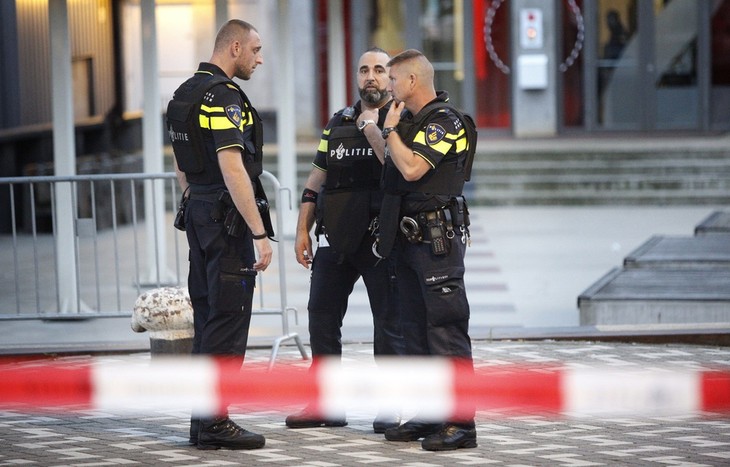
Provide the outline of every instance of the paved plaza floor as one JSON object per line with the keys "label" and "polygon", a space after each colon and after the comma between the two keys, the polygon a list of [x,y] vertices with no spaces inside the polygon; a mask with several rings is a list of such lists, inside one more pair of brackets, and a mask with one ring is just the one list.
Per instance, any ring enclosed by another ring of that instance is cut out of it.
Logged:
{"label": "paved plaza floor", "polygon": [[[109,412],[99,411],[22,410],[8,407],[0,409],[0,465],[81,466],[124,465],[248,465],[317,466],[388,465],[420,466],[473,465],[537,466],[648,465],[730,465],[730,414],[692,412],[673,415],[617,416],[575,416],[570,414],[540,413],[511,416],[496,412],[477,412],[478,448],[445,453],[424,452],[418,443],[393,443],[372,432],[373,413],[357,408],[348,413],[348,427],[289,430],[284,425],[284,416],[300,407],[280,407],[251,410],[234,406],[231,417],[244,427],[267,436],[266,448],[253,451],[200,451],[187,445],[188,409]],[[719,207],[709,206],[680,207],[591,207],[473,208],[472,245],[466,257],[466,283],[472,310],[471,326],[476,367],[505,367],[511,364],[555,366],[569,368],[602,367],[623,370],[658,369],[662,371],[714,369],[730,370],[730,348],[709,345],[637,344],[549,340],[550,332],[578,328],[577,296],[652,235],[692,235],[694,227]],[[95,360],[102,365],[129,358],[138,363],[150,360],[148,335],[132,333],[128,317],[99,319],[48,321],[18,320],[0,321],[0,352],[6,355],[42,352],[68,355],[55,357],[61,361],[84,361],[89,353],[104,353]],[[359,283],[353,292],[343,330],[345,364],[372,364],[372,324],[364,287]],[[291,329],[308,342],[306,309],[309,273],[294,262],[290,239],[285,239],[287,293],[288,305],[298,310],[298,324],[291,320]],[[278,331],[278,318],[261,316],[254,318],[248,362],[268,362],[273,335]],[[273,263],[262,286],[267,298],[278,298],[278,265]],[[307,365],[294,346],[287,345],[280,350],[277,364]],[[521,340],[520,336],[545,335],[545,340]],[[5,266],[2,275],[6,283],[12,270]],[[13,313],[12,301],[0,312]]]}
{"label": "paved plaza floor", "polygon": [[[697,412],[662,415],[575,416],[570,414],[540,413],[509,416],[499,411],[477,413],[478,447],[450,452],[430,452],[422,450],[419,442],[390,442],[372,431],[373,413],[357,409],[348,413],[349,426],[338,428],[286,429],[283,418],[299,407],[269,407],[252,411],[232,407],[232,418],[246,428],[266,435],[266,448],[249,451],[201,451],[187,445],[189,410],[136,410],[123,412],[38,410],[29,412],[4,408],[0,412],[0,465],[80,466],[150,465],[201,466],[224,465],[325,466],[382,465],[421,466],[485,465],[506,466],[730,466],[730,414],[704,413]],[[614,343],[566,342],[474,341],[475,366],[482,368],[510,368],[512,364],[534,367],[576,368],[597,367],[630,372],[638,370],[689,371],[708,369],[730,370],[730,349],[723,347],[676,345],[638,345]],[[372,365],[372,346],[368,344],[347,344],[344,351],[344,365]],[[127,356],[113,355],[95,358],[98,365],[119,364],[120,359],[130,359],[136,364],[150,360],[150,354],[142,352]],[[293,348],[285,348],[277,364],[307,365]],[[267,362],[269,348],[249,351],[247,362]],[[79,363],[86,356],[60,357],[60,362]],[[27,366],[38,361],[26,361]]]}

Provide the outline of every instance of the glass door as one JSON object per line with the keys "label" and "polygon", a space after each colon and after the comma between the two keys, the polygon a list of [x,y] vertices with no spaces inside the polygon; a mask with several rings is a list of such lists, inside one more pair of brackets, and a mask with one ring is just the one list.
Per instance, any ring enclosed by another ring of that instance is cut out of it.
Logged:
{"label": "glass door", "polygon": [[421,0],[419,17],[420,23],[421,50],[433,64],[435,71],[435,83],[437,89],[448,91],[450,98],[456,103],[462,103],[461,90],[464,77],[464,34],[462,21],[463,17],[463,0]]}
{"label": "glass door", "polygon": [[598,0],[595,14],[596,37],[594,55],[595,71],[594,78],[595,126],[610,130],[696,129],[701,126],[700,89],[698,42],[701,34],[699,12],[706,4],[693,0]]}
{"label": "glass door", "polygon": [[598,4],[596,29],[598,36],[596,43],[596,68],[597,126],[606,129],[638,129],[641,123],[641,87],[640,46],[638,26],[638,9],[635,0],[600,0]]}
{"label": "glass door", "polygon": [[698,127],[700,110],[697,64],[698,58],[698,4],[697,0],[665,0],[654,2],[653,19],[653,27],[652,62],[648,64],[648,71],[653,73],[653,95],[655,99],[653,121],[657,129],[690,129]]}

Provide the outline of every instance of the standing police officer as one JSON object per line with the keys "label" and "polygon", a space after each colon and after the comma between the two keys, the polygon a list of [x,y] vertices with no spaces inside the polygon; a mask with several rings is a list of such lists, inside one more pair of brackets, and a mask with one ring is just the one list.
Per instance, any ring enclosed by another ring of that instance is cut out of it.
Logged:
{"label": "standing police officer", "polygon": [[[183,193],[188,192],[184,223],[190,249],[189,254],[190,267],[188,285],[194,312],[194,331],[193,354],[220,355],[241,365],[245,354],[257,271],[264,271],[271,262],[272,250],[263,221],[256,204],[254,191],[261,188],[258,178],[262,171],[262,123],[247,97],[231,78],[248,80],[257,66],[263,63],[260,35],[253,26],[241,20],[230,20],[218,32],[211,61],[201,63],[196,73],[178,88],[168,107],[168,127],[175,154],[175,168]],[[215,417],[191,418],[190,442],[200,449],[251,449],[264,447],[264,436],[245,430],[232,421],[225,410]]]}
{"label": "standing police officer", "polygon": [[[435,355],[452,357],[473,372],[471,344],[468,328],[470,312],[464,282],[464,258],[468,234],[468,216],[462,193],[464,182],[468,180],[476,142],[476,132],[467,118],[447,103],[448,93],[434,91],[434,67],[420,51],[410,49],[390,59],[389,87],[395,101],[387,115],[382,135],[386,142],[385,199],[381,213],[381,236],[378,240],[377,253],[387,255],[394,242],[396,273],[406,348],[409,355]],[[422,447],[427,450],[448,450],[477,447],[474,410],[470,409],[443,424],[417,417],[396,428],[385,430],[385,438],[391,441],[412,441],[423,438]]]}
{"label": "standing police officer", "polygon": [[[374,356],[403,354],[404,347],[397,310],[393,302],[394,297],[391,262],[379,260],[372,255],[373,234],[382,199],[380,184],[385,144],[381,135],[381,128],[391,101],[387,88],[387,63],[390,57],[383,49],[371,48],[359,58],[357,81],[361,99],[355,105],[337,112],[324,129],[316,157],[302,196],[295,243],[296,260],[306,268],[313,264],[308,307],[310,342],[314,359],[321,356],[342,354],[341,330],[350,295],[358,278],[362,277],[367,290],[374,321]],[[312,405],[286,418],[286,425],[291,428],[346,425],[345,416],[329,419],[323,418]],[[380,413],[373,423],[374,432],[383,433],[387,428],[400,425],[398,414]],[[319,246],[313,258],[310,233],[316,217]]]}

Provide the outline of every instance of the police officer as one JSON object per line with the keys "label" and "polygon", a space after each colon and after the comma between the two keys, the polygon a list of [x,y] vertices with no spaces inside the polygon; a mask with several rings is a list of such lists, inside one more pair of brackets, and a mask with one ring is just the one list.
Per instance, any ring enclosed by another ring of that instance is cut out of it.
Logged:
{"label": "police officer", "polygon": [[[404,346],[394,300],[391,261],[379,261],[372,253],[374,222],[382,201],[380,182],[385,145],[381,135],[381,128],[391,101],[387,88],[387,63],[390,57],[383,49],[371,48],[359,58],[357,81],[361,99],[353,106],[339,111],[331,118],[323,132],[320,145],[302,195],[295,242],[296,260],[306,268],[312,265],[308,310],[310,342],[315,363],[318,357],[342,354],[341,330],[350,295],[357,280],[362,277],[367,290],[374,321],[374,352],[375,356],[403,354]],[[312,405],[286,418],[286,425],[291,428],[347,425],[345,417],[323,418]],[[389,427],[398,426],[400,419],[397,414],[382,412],[373,423],[374,432],[382,433]],[[310,233],[316,218],[318,247],[313,258]]]}
{"label": "police officer", "polygon": [[[406,347],[408,355],[434,355],[451,357],[473,371],[471,344],[468,328],[470,311],[464,284],[464,257],[468,236],[468,219],[462,193],[464,183],[468,178],[476,142],[476,130],[465,126],[472,121],[448,104],[448,93],[434,91],[434,67],[421,52],[412,49],[395,56],[389,63],[389,88],[395,101],[387,114],[382,135],[386,142],[385,185],[386,196],[381,213],[382,236],[378,239],[377,252],[381,255],[389,254],[391,244],[395,243],[392,254],[396,256],[396,274]],[[415,417],[402,425],[385,431],[385,438],[391,441],[412,441],[423,438],[422,447],[427,450],[448,450],[477,447],[473,410],[469,408],[466,412],[444,422]]]}
{"label": "police officer", "polygon": [[[218,32],[210,61],[201,63],[196,73],[179,87],[168,107],[168,125],[175,155],[175,168],[181,188],[188,192],[184,226],[188,241],[190,266],[188,284],[194,312],[194,331],[193,353],[219,356],[241,364],[245,353],[251,316],[253,292],[257,272],[264,271],[271,262],[272,250],[253,192],[261,187],[258,177],[262,171],[262,132],[260,119],[246,96],[232,78],[248,80],[257,66],[263,63],[260,35],[253,26],[241,20],[230,20]],[[200,449],[251,449],[264,447],[265,438],[242,428],[232,421],[226,411],[213,417],[192,417],[189,441]]]}

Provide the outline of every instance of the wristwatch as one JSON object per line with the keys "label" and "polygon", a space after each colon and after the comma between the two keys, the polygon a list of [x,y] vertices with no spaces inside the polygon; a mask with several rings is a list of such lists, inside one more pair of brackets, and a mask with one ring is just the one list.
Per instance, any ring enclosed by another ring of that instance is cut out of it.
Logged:
{"label": "wristwatch", "polygon": [[370,124],[375,124],[377,123],[373,120],[369,119],[368,120],[364,120],[359,123],[358,126],[358,130],[362,132],[363,130],[364,132],[365,127]]}
{"label": "wristwatch", "polygon": [[383,129],[381,134],[383,139],[387,139],[390,133],[393,132],[398,132],[397,127],[387,127]]}

